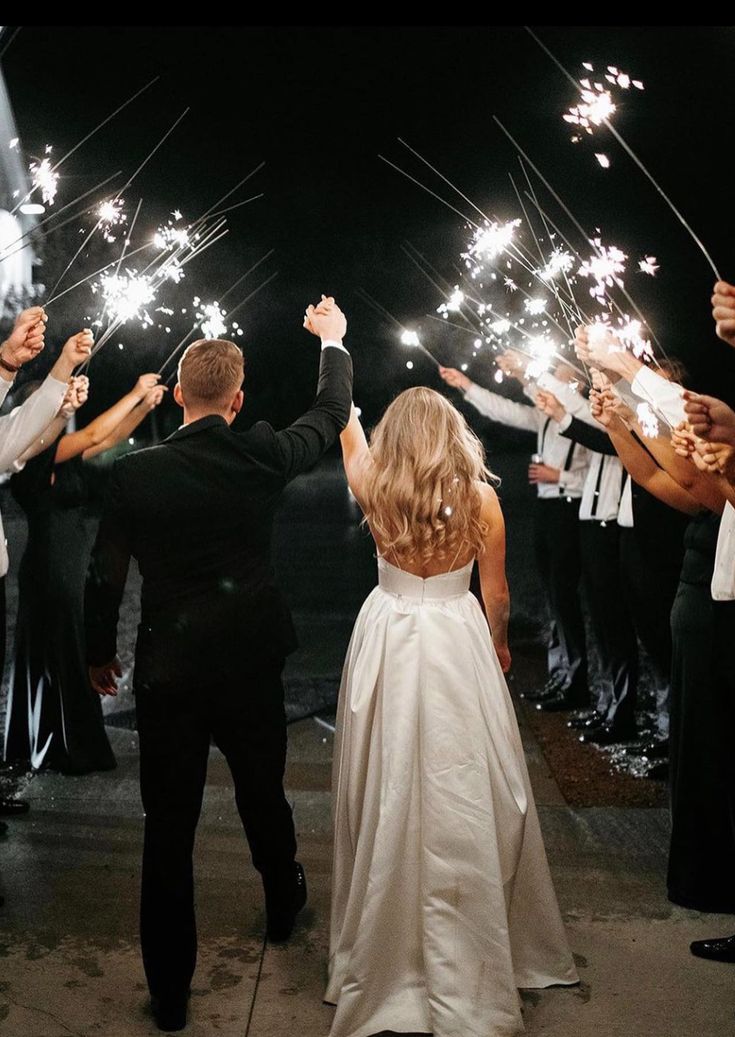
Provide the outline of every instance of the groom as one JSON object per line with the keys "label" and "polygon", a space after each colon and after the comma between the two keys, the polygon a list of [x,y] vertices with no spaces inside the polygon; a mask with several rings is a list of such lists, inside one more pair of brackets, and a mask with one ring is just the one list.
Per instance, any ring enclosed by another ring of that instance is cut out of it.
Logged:
{"label": "groom", "polygon": [[154,1014],[160,1029],[183,1029],[197,948],[193,896],[192,851],[205,783],[210,736],[224,753],[233,777],[236,800],[255,866],[263,878],[269,939],[286,940],[306,899],[305,873],[297,861],[293,818],[282,787],[287,741],[281,673],[286,655],[297,647],[288,606],[275,583],[269,554],[274,516],[286,483],[316,463],[349,420],[352,391],[352,362],[341,342],[347,328],[344,316],[331,299],[307,310],[305,326],[322,338],[318,393],[310,410],[282,432],[261,421],[242,433],[230,428],[243,403],[243,355],[231,341],[202,339],[189,346],[180,362],[174,397],[184,411],[184,424],[161,445],[124,456],[115,463],[87,580],[86,621],[90,681],[100,695],[115,694],[121,670],[115,651],[118,616],[131,555],[137,559],[143,579],[134,679],[140,750],[140,780],[145,819],[141,905],[141,945]]}

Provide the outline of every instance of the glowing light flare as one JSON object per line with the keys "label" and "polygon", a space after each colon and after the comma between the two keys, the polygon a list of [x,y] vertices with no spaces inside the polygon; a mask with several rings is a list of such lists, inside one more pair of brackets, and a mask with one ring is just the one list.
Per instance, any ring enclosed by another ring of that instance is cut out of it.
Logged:
{"label": "glowing light flare", "polygon": [[228,330],[225,320],[226,312],[220,307],[217,301],[206,305],[199,297],[195,297],[193,301],[196,318],[200,325],[204,337],[210,339],[217,339],[222,337]]}
{"label": "glowing light flare", "polygon": [[621,276],[625,271],[625,262],[628,257],[616,246],[603,246],[600,238],[595,238],[591,241],[597,252],[588,259],[582,262],[577,272],[579,276],[592,279],[594,281],[589,290],[591,295],[601,303],[604,299],[607,288],[615,286],[623,287],[623,282]]}
{"label": "glowing light flare", "polygon": [[91,285],[92,292],[101,295],[104,301],[105,308],[113,323],[125,323],[130,320],[140,319],[143,327],[152,326],[154,322],[147,309],[155,301],[155,288],[148,277],[127,269],[124,274],[106,273]]}
{"label": "glowing light flare", "polygon": [[401,340],[402,344],[413,347],[420,347],[421,344],[417,332],[409,330],[404,330],[401,335]]}
{"label": "glowing light flare", "polygon": [[51,164],[48,158],[44,158],[40,163],[35,161],[30,164],[29,171],[31,178],[32,190],[40,190],[43,202],[47,205],[52,205],[55,199],[58,187],[59,175],[52,170]]}
{"label": "glowing light flare", "polygon": [[574,259],[570,253],[562,249],[555,249],[551,254],[548,259],[545,266],[536,272],[538,277],[545,281],[549,281],[564,273],[571,271],[574,265]]}
{"label": "glowing light flare", "polygon": [[437,308],[437,312],[442,314],[446,318],[447,314],[451,312],[458,312],[465,301],[464,293],[457,287],[456,287],[448,300]]}
{"label": "glowing light flare", "polygon": [[544,312],[546,308],[546,300],[539,298],[528,298],[524,300],[524,307],[527,313],[531,315],[538,315]]}
{"label": "glowing light flare", "polygon": [[481,228],[476,229],[468,251],[462,255],[468,264],[475,263],[484,263],[494,260],[502,253],[506,251],[512,243],[517,228],[521,226],[522,220],[516,219],[503,224],[496,222],[492,222]]}
{"label": "glowing light flare", "polygon": [[636,409],[636,416],[644,436],[651,438],[655,438],[659,435],[660,429],[659,421],[655,413],[648,403],[643,402],[638,405]]}
{"label": "glowing light flare", "polygon": [[112,228],[120,226],[127,221],[127,217],[123,210],[123,203],[121,199],[112,199],[101,203],[98,208],[96,214],[100,223],[103,234],[106,241],[111,242],[115,242],[115,236],[112,232]]}

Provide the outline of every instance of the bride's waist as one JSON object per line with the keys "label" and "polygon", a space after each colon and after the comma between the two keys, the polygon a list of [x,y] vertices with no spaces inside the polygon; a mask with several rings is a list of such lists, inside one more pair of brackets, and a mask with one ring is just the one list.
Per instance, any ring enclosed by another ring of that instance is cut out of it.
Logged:
{"label": "bride's waist", "polygon": [[392,574],[387,578],[381,574],[379,581],[378,588],[381,592],[398,599],[406,599],[420,603],[439,602],[455,600],[466,597],[470,594],[469,587],[467,580],[453,580],[445,581],[441,579],[427,581],[408,573],[397,575]]}

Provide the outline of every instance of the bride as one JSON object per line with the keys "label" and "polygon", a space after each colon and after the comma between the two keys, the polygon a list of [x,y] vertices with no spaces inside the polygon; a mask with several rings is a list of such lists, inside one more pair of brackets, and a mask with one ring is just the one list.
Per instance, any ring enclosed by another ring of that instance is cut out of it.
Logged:
{"label": "bride", "polygon": [[[333,773],[334,854],[327,1001],[337,1005],[330,1037],[366,1037],[384,1031],[432,1033],[437,1037],[509,1037],[523,1031],[518,988],[578,983],[553,889],[513,708],[503,674],[510,668],[504,520],[480,443],[459,413],[443,396],[427,388],[412,388],[395,398],[367,443],[355,409],[341,439],[347,478],[377,544],[379,583],[363,605],[350,642],[341,685]],[[485,614],[469,589],[471,569],[477,559]]]}

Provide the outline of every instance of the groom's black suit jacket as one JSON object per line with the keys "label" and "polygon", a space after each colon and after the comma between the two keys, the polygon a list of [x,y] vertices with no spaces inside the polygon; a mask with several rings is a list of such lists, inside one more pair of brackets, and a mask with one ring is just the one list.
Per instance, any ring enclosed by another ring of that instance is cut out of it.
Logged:
{"label": "groom's black suit jacket", "polygon": [[315,464],[348,421],[352,394],[352,362],[347,353],[332,346],[322,350],[317,396],[310,410],[284,431],[276,431],[264,421],[241,433],[230,428],[223,418],[212,414],[181,428],[160,445],[130,454],[115,462],[87,579],[85,612],[88,662],[98,666],[115,657],[119,609],[131,556],[136,557],[142,576],[141,620],[136,648],[135,687],[177,687],[232,680],[233,673],[258,668],[283,658],[297,646],[289,608],[275,583],[270,557],[274,515],[286,483]]}

